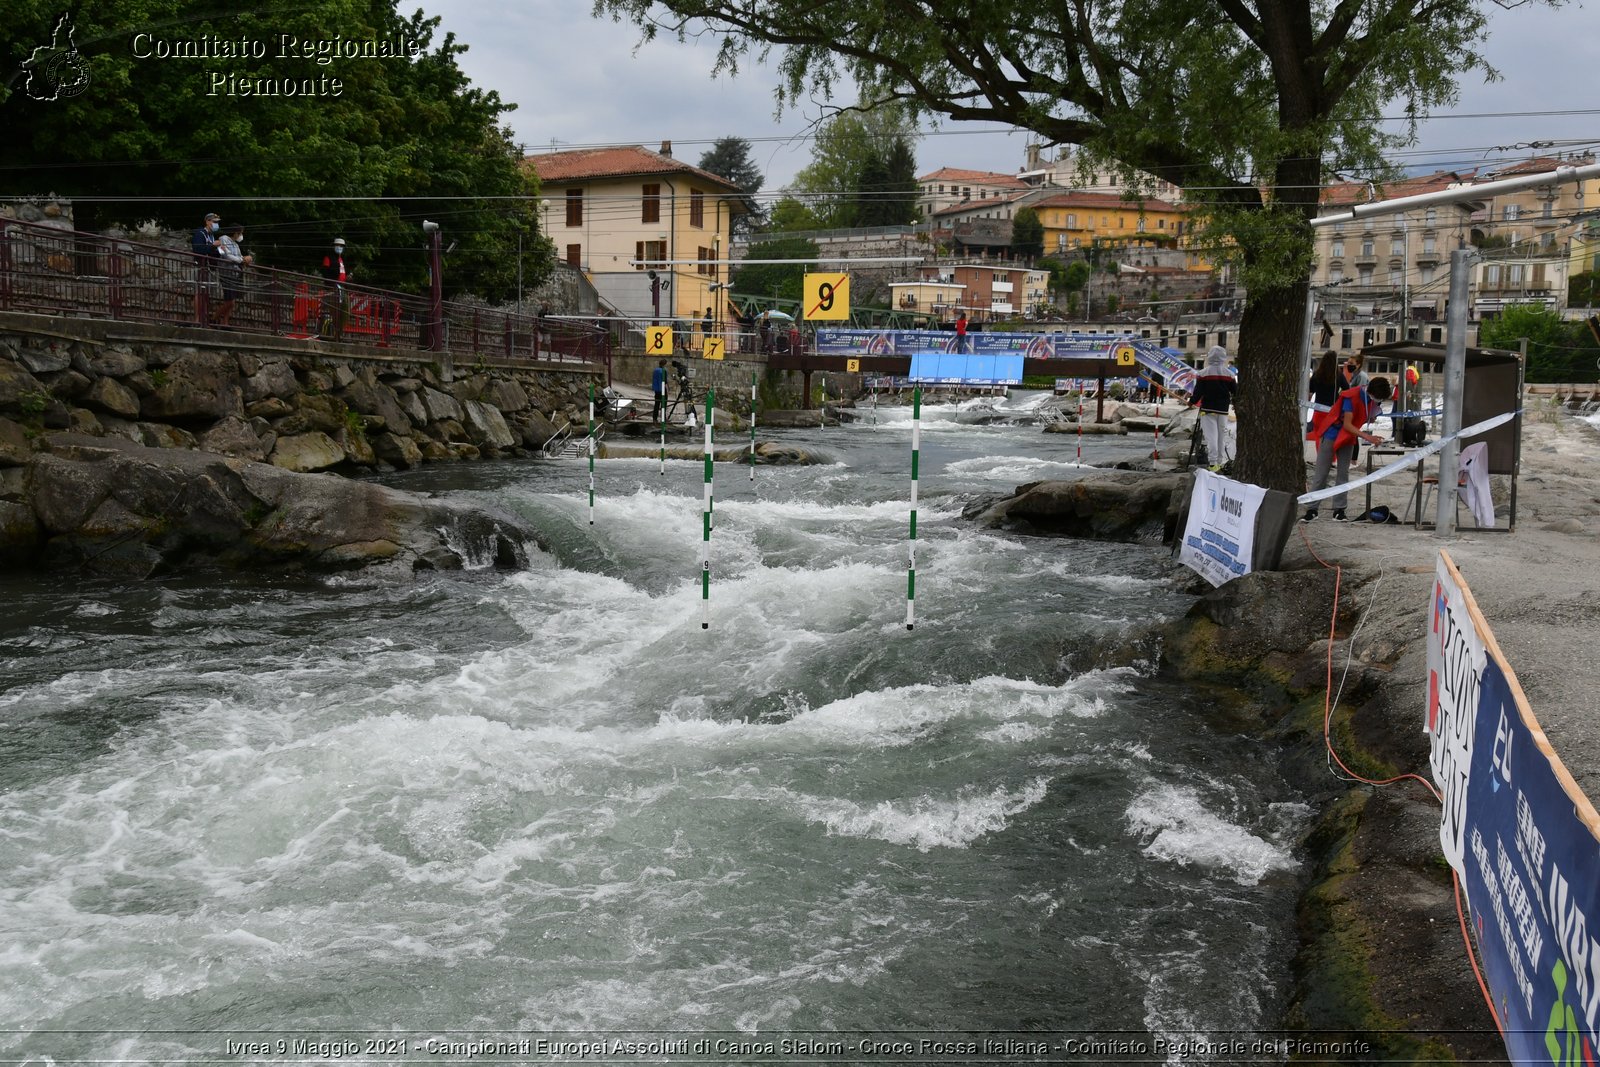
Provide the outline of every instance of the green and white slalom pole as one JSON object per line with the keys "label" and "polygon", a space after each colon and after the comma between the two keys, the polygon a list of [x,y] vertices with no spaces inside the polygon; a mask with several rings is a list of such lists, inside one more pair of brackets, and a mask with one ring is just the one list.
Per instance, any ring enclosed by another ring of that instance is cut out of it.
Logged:
{"label": "green and white slalom pole", "polygon": [[713,501],[713,463],[712,422],[714,389],[707,389],[706,414],[704,437],[704,495],[703,528],[702,595],[702,629],[709,629],[710,540],[711,542]]}
{"label": "green and white slalom pole", "polygon": [[906,617],[905,626],[908,631],[914,629],[917,506],[918,500],[918,477],[920,442],[920,411],[921,391],[919,386],[914,389],[913,398],[910,508],[908,550],[908,575]]}
{"label": "green and white slalom pole", "polygon": [[594,386],[592,381],[589,387],[589,418],[588,422],[589,448],[589,524],[594,526],[595,498],[595,479],[594,474],[597,443],[595,436],[594,397]]}
{"label": "green and white slalom pole", "polygon": [[757,375],[752,371],[751,378],[749,470],[750,481],[754,481],[754,472],[756,448],[756,415]]}
{"label": "green and white slalom pole", "polygon": [[820,375],[821,383],[821,396],[819,422],[819,428],[825,429],[826,425],[826,401],[827,397],[826,380],[826,374]]}

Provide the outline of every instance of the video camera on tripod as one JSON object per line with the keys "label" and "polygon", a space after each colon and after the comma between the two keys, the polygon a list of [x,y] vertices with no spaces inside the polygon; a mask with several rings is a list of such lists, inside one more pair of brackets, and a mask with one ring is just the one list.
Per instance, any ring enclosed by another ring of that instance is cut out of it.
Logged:
{"label": "video camera on tripod", "polygon": [[671,361],[671,365],[681,386],[687,386],[689,379],[689,374],[688,369],[684,363],[676,359]]}

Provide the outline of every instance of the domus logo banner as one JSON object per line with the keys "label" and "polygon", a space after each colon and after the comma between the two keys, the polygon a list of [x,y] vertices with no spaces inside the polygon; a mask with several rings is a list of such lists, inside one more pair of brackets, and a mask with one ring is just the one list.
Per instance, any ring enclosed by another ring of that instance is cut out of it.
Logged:
{"label": "domus logo banner", "polygon": [[1429,608],[1427,718],[1433,777],[1445,796],[1440,835],[1446,857],[1461,877],[1488,984],[1512,1060],[1520,1064],[1587,1064],[1596,1062],[1600,1039],[1600,818],[1550,744],[1448,553],[1440,552]]}
{"label": "domus logo banner", "polygon": [[1216,587],[1251,570],[1254,549],[1254,537],[1257,515],[1267,490],[1261,487],[1235,481],[1205,470],[1197,470],[1179,559]]}

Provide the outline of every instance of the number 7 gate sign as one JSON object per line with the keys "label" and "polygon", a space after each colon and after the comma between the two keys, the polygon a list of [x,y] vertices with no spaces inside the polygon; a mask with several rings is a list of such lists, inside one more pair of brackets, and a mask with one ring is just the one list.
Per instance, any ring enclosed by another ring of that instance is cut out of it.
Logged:
{"label": "number 7 gate sign", "polygon": [[805,273],[803,283],[804,300],[803,304],[804,318],[809,321],[846,321],[850,318],[849,295],[849,273]]}

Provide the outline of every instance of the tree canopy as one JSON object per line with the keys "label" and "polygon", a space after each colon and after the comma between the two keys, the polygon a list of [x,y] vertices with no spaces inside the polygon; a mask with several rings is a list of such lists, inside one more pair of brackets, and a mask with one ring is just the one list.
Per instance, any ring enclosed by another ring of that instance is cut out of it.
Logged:
{"label": "tree canopy", "polygon": [[698,164],[700,168],[728,180],[749,195],[746,201],[747,212],[732,216],[732,226],[735,233],[749,232],[752,228],[759,228],[763,221],[761,205],[754,197],[764,183],[764,176],[751,158],[751,143],[742,137],[727,136],[716,140],[711,148],[703,154]]}
{"label": "tree canopy", "polygon": [[[247,247],[263,265],[310,271],[334,236],[346,237],[358,281],[393,287],[420,287],[427,273],[421,219],[441,222],[447,242],[457,245],[444,270],[447,292],[506,298],[514,287],[517,238],[523,239],[526,283],[535,284],[551,260],[537,227],[536,184],[500,119],[512,106],[470,84],[456,62],[466,47],[449,34],[435,42],[438,18],[398,15],[395,0],[332,0],[312,6],[228,9],[196,0],[104,0],[75,13],[71,40],[88,75],[79,95],[42,100],[19,78],[0,90],[0,138],[8,145],[7,193],[17,195],[52,193],[74,198],[79,228],[154,221],[170,228],[193,228],[209,209],[247,224]],[[61,6],[52,0],[22,0],[11,6],[1,58],[12,71],[50,41]],[[337,38],[347,42],[388,42],[398,56],[318,56],[314,49]],[[206,46],[209,41],[231,49],[200,60],[163,56],[162,48]]]}
{"label": "tree canopy", "polygon": [[1012,221],[1012,231],[1011,248],[1014,254],[1028,259],[1042,256],[1045,236],[1043,223],[1037,211],[1031,207],[1023,207],[1016,212]]}
{"label": "tree canopy", "polygon": [[1391,106],[1415,116],[1454,99],[1456,76],[1484,65],[1480,50],[1485,17],[1477,0],[1334,0],[1317,6],[1301,0],[1113,0],[1097,5],[1020,4],[1005,0],[907,6],[886,0],[861,0],[846,7],[791,0],[598,0],[596,12],[635,20],[646,34],[709,31],[721,37],[721,70],[776,50],[784,100],[792,104],[852,78],[866,99],[961,120],[999,121],[1033,131],[1052,143],[1081,145],[1090,157],[1153,174],[1187,189],[1190,203],[1205,213],[1210,254],[1234,258],[1250,294],[1240,328],[1240,477],[1268,487],[1296,492],[1305,485],[1296,397],[1300,341],[1313,245],[1309,224],[1328,172],[1382,174],[1383,151],[1396,143],[1379,121]]}
{"label": "tree canopy", "polygon": [[[730,280],[734,296],[752,296],[797,301],[802,299],[803,277],[808,268],[805,263],[783,264],[747,263],[734,268]],[[813,259],[819,252],[813,241],[797,237],[779,237],[751,244],[748,259]]]}
{"label": "tree canopy", "polygon": [[[915,170],[910,145],[917,125],[908,107],[890,105],[864,111],[853,109],[842,110],[822,123],[812,144],[812,162],[798,172],[788,191],[807,205],[821,228],[892,224],[877,220],[904,217],[905,175],[892,169]],[[914,211],[915,196],[913,192],[910,208]]]}
{"label": "tree canopy", "polygon": [[1517,350],[1522,338],[1528,338],[1526,380],[1532,382],[1591,382],[1597,379],[1597,359],[1600,355],[1600,346],[1585,324],[1563,321],[1559,313],[1542,305],[1514,304],[1506,307],[1498,316],[1480,323],[1479,344],[1485,347]]}

